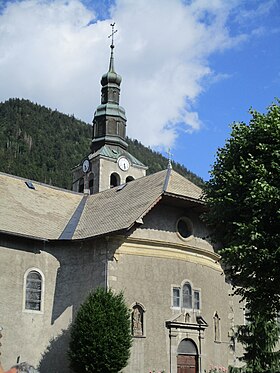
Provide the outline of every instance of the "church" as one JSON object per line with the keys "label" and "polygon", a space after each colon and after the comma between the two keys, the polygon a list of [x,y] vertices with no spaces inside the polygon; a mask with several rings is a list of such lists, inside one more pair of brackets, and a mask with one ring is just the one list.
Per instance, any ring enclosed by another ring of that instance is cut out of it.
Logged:
{"label": "church", "polygon": [[231,286],[226,281],[219,257],[209,239],[209,231],[200,217],[206,208],[200,188],[173,170],[170,163],[165,170],[146,176],[147,167],[127,151],[125,110],[120,106],[120,94],[121,76],[116,73],[114,65],[114,45],[112,40],[109,70],[101,78],[101,103],[94,113],[91,151],[73,170],[73,190],[69,191],[0,172],[0,301],[1,305],[0,324],[2,331],[1,362],[6,369],[18,362],[26,361],[39,368],[41,373],[70,372],[67,356],[70,326],[80,305],[91,291],[100,286],[123,292],[131,314],[131,330],[133,341],[129,362],[123,373],[169,372],[174,373],[208,373],[216,367],[217,371],[224,372],[229,365],[236,365],[241,352],[232,332],[235,325],[244,323],[243,309],[237,298],[232,296]]}

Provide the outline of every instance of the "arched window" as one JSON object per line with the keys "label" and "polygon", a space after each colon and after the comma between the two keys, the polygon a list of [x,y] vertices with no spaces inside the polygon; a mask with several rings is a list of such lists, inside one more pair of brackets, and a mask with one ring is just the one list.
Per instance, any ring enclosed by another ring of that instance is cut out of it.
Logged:
{"label": "arched window", "polygon": [[126,183],[127,183],[134,180],[135,179],[131,176],[128,176],[126,179]]}
{"label": "arched window", "polygon": [[140,304],[136,303],[133,307],[132,309],[131,320],[131,325],[132,335],[135,337],[140,337],[144,336],[144,309]]}
{"label": "arched window", "polygon": [[120,176],[116,173],[112,173],[110,177],[110,186],[111,188],[120,185]]}
{"label": "arched window", "polygon": [[93,194],[94,179],[94,175],[92,172],[89,176],[89,186],[90,194]]}
{"label": "arched window", "polygon": [[192,305],[192,288],[190,284],[191,283],[186,282],[183,286],[183,291],[182,302],[183,308],[189,308],[189,309],[193,308]]}
{"label": "arched window", "polygon": [[214,340],[215,342],[219,342],[221,341],[221,337],[220,322],[220,318],[217,312],[216,311],[213,318],[214,322]]}
{"label": "arched window", "polygon": [[41,311],[42,309],[42,301],[43,281],[42,276],[39,272],[35,270],[30,270],[32,271],[29,271],[26,277],[25,284],[25,310]]}
{"label": "arched window", "polygon": [[79,181],[79,192],[82,193],[84,192],[84,180],[82,177]]}
{"label": "arched window", "polygon": [[179,354],[190,355],[198,355],[198,351],[195,343],[190,339],[183,339],[180,343],[177,350],[178,356]]}

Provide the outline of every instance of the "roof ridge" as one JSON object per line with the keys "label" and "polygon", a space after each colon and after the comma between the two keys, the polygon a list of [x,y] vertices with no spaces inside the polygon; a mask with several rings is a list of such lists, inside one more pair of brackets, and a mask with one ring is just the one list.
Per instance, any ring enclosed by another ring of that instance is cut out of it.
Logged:
{"label": "roof ridge", "polygon": [[167,170],[165,179],[162,192],[163,192],[163,193],[167,191],[167,189],[169,182],[171,174],[172,168],[168,167]]}
{"label": "roof ridge", "polygon": [[75,232],[77,226],[80,220],[80,218],[84,209],[85,205],[88,195],[84,195],[82,199],[71,217],[65,227],[59,238],[59,240],[63,240],[72,239],[73,236]]}

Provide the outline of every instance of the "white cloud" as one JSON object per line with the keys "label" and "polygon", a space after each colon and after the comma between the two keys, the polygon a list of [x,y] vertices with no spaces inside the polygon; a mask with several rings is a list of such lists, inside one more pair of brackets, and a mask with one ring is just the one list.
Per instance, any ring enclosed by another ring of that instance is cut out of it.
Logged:
{"label": "white cloud", "polygon": [[[121,103],[126,109],[128,120],[128,135],[150,146],[166,146],[174,144],[179,126],[190,132],[201,129],[201,122],[197,112],[192,110],[192,105],[204,88],[205,78],[213,76],[208,60],[210,54],[233,46],[241,42],[245,36],[230,36],[227,26],[227,20],[231,11],[236,5],[237,1],[209,0],[183,1],[176,0],[116,0],[116,4],[111,10],[111,17],[116,23],[118,30],[116,37],[115,60],[116,71],[123,76]],[[107,70],[109,59],[109,43],[108,37],[112,20],[97,21],[98,16],[80,1],[76,0],[63,1],[24,0],[8,4],[0,16],[0,101],[6,100],[11,97],[22,97],[76,116],[91,123],[94,111],[100,100],[100,77]]]}

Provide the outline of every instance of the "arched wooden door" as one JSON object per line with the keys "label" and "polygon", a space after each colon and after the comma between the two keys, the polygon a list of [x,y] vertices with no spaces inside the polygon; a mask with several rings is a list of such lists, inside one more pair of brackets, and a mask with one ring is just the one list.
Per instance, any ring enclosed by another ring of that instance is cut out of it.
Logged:
{"label": "arched wooden door", "polygon": [[180,343],[178,347],[177,354],[177,373],[198,373],[198,357],[197,348],[195,344],[192,340],[188,339],[183,339]]}

